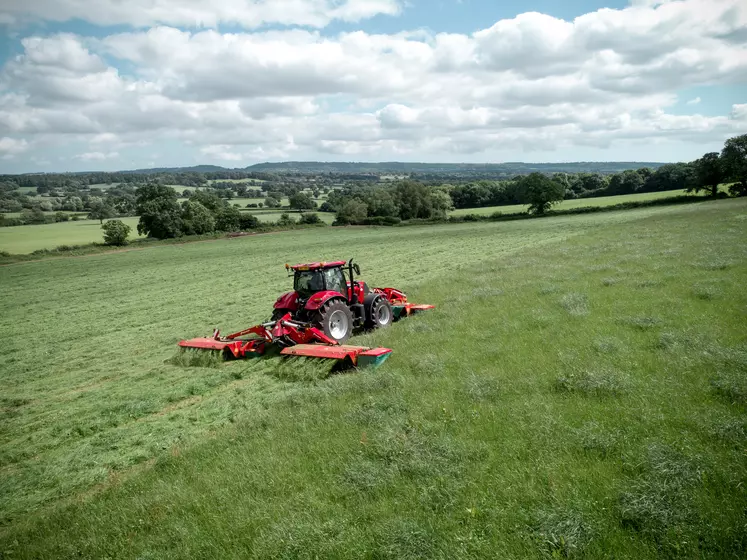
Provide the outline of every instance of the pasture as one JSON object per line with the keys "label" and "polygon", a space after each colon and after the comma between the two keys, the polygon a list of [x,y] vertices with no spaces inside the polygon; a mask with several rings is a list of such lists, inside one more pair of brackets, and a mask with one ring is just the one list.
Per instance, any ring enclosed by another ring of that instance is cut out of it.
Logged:
{"label": "pasture", "polygon": [[[0,336],[0,550],[6,558],[71,557],[156,558],[179,557],[254,558],[587,557],[592,558],[741,557],[747,545],[747,465],[743,459],[747,435],[747,245],[747,199],[533,220],[398,228],[333,228],[150,248],[146,250],[0,266]],[[436,310],[355,339],[357,343],[393,347],[392,358],[379,370],[328,377],[316,364],[281,363],[276,359],[225,363],[217,368],[184,368],[169,363],[179,338],[243,328],[266,318],[277,295],[289,286],[283,263],[352,257],[357,259],[369,284],[402,287],[412,300],[436,304]]]}
{"label": "pasture", "polygon": [[[103,241],[103,236],[98,221],[86,220],[76,222],[62,223],[40,226],[27,226],[7,228],[0,228],[0,250],[15,254],[26,254],[38,249],[53,249],[60,245],[76,245]],[[653,200],[684,194],[678,190],[656,193],[648,193],[570,200],[563,201],[553,208],[560,209],[567,209],[594,206],[609,206],[626,202]],[[256,215],[261,222],[276,222],[284,212],[290,212],[286,209],[246,208],[246,204],[264,202],[262,198],[234,198],[229,203],[239,205],[242,211]],[[459,209],[451,212],[451,216],[461,216],[469,214],[488,215],[498,212],[505,214],[520,213],[527,211],[527,205],[506,206],[466,209]],[[315,211],[326,224],[332,224],[335,219],[335,214]],[[137,218],[123,218],[132,228],[131,238],[137,237]],[[285,207],[290,203],[286,197],[280,201]],[[291,216],[298,220],[298,212],[290,211]],[[180,203],[188,199],[180,197]],[[321,198],[316,202],[321,205]],[[21,214],[16,214],[11,217],[17,217]],[[47,228],[37,230],[37,227]]]}
{"label": "pasture", "polygon": [[[94,243],[103,243],[103,232],[99,220],[80,220],[49,224],[16,226],[0,228],[0,251],[6,251],[13,254],[27,254],[39,249],[52,249],[61,245],[80,245]],[[138,238],[137,225],[139,218],[135,217],[119,218],[131,228],[130,239]]]}
{"label": "pasture", "polygon": [[[661,199],[688,194],[686,191],[662,191],[660,192],[641,193],[622,195],[564,200],[553,206],[553,210],[566,210],[596,206],[601,207],[611,206],[628,202],[641,202]],[[498,212],[505,214],[519,213],[527,211],[527,205],[506,205],[499,206],[476,208],[464,208],[455,210],[450,214],[456,216],[471,214],[484,215],[488,215]]]}

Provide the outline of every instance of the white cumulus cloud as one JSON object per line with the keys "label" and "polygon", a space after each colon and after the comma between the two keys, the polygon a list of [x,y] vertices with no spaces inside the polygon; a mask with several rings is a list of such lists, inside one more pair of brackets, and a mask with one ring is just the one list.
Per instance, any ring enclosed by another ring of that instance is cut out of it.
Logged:
{"label": "white cumulus cloud", "polygon": [[11,0],[0,4],[0,23],[31,19],[62,21],[78,19],[101,25],[113,25],[126,24],[138,27],[145,27],[162,24],[190,27],[215,27],[221,24],[237,24],[247,28],[253,28],[268,24],[301,25],[316,27],[323,27],[336,20],[355,22],[381,14],[396,15],[401,9],[399,0],[212,0],[208,2],[200,0],[26,0],[22,2]]}
{"label": "white cumulus cloud", "polygon": [[119,157],[119,152],[87,152],[85,153],[79,154],[73,157],[78,160],[85,161],[101,161],[110,159],[114,159]]}
{"label": "white cumulus cloud", "polygon": [[[747,83],[747,4],[736,0],[685,0],[673,2],[638,2],[622,10],[602,9],[568,21],[533,12],[497,22],[471,34],[416,32],[375,34],[357,31],[328,35],[307,28],[223,33],[213,29],[184,30],[166,24],[94,38],[65,34],[35,35],[21,39],[22,52],[0,69],[0,136],[31,144],[37,138],[49,145],[74,141],[88,142],[91,161],[139,144],[169,142],[189,147],[207,160],[248,163],[271,158],[335,156],[363,156],[381,160],[403,154],[416,159],[526,151],[672,142],[714,143],[746,129],[745,105],[739,100],[728,116],[671,115],[682,88]],[[300,6],[314,6],[338,19],[367,17],[373,10],[383,14],[394,2],[298,0]],[[182,2],[182,10],[210,10],[218,18],[223,4]],[[48,16],[62,18],[63,8],[84,3],[65,0]],[[104,1],[88,18],[93,22],[98,11],[125,4]],[[165,7],[169,0],[150,1],[150,10]],[[155,18],[150,22],[175,23],[169,19]]]}

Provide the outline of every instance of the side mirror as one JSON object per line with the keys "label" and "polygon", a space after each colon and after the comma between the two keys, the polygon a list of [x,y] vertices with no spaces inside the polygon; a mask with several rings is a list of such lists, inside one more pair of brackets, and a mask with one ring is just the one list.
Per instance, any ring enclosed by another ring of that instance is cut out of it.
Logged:
{"label": "side mirror", "polygon": [[354,272],[355,270],[356,275],[360,275],[360,269],[358,265],[356,264],[353,265]]}

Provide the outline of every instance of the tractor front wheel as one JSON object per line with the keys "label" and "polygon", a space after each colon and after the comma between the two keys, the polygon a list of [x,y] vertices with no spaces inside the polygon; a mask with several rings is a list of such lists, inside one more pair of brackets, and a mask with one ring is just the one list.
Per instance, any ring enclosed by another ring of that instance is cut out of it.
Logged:
{"label": "tractor front wheel", "polygon": [[339,300],[334,300],[324,306],[320,312],[317,321],[326,335],[343,345],[352,335],[353,327],[353,316],[348,306],[343,302]]}

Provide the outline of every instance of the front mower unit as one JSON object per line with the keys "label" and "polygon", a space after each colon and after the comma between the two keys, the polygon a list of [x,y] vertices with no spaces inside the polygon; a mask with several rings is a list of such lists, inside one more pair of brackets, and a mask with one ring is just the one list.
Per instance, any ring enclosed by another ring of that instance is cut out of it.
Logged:
{"label": "front mower unit", "polygon": [[351,261],[319,262],[285,267],[294,275],[294,291],[282,295],[276,302],[272,320],[226,336],[221,336],[217,328],[212,336],[179,341],[179,347],[219,352],[227,359],[236,359],[262,356],[271,348],[280,348],[280,355],[335,360],[341,364],[360,368],[380,366],[393,351],[387,348],[375,348],[347,345],[346,342],[355,329],[388,327],[392,322],[424,310],[433,309],[433,305],[415,304],[408,302],[405,294],[394,288],[369,288],[366,283],[354,278],[361,270]]}

